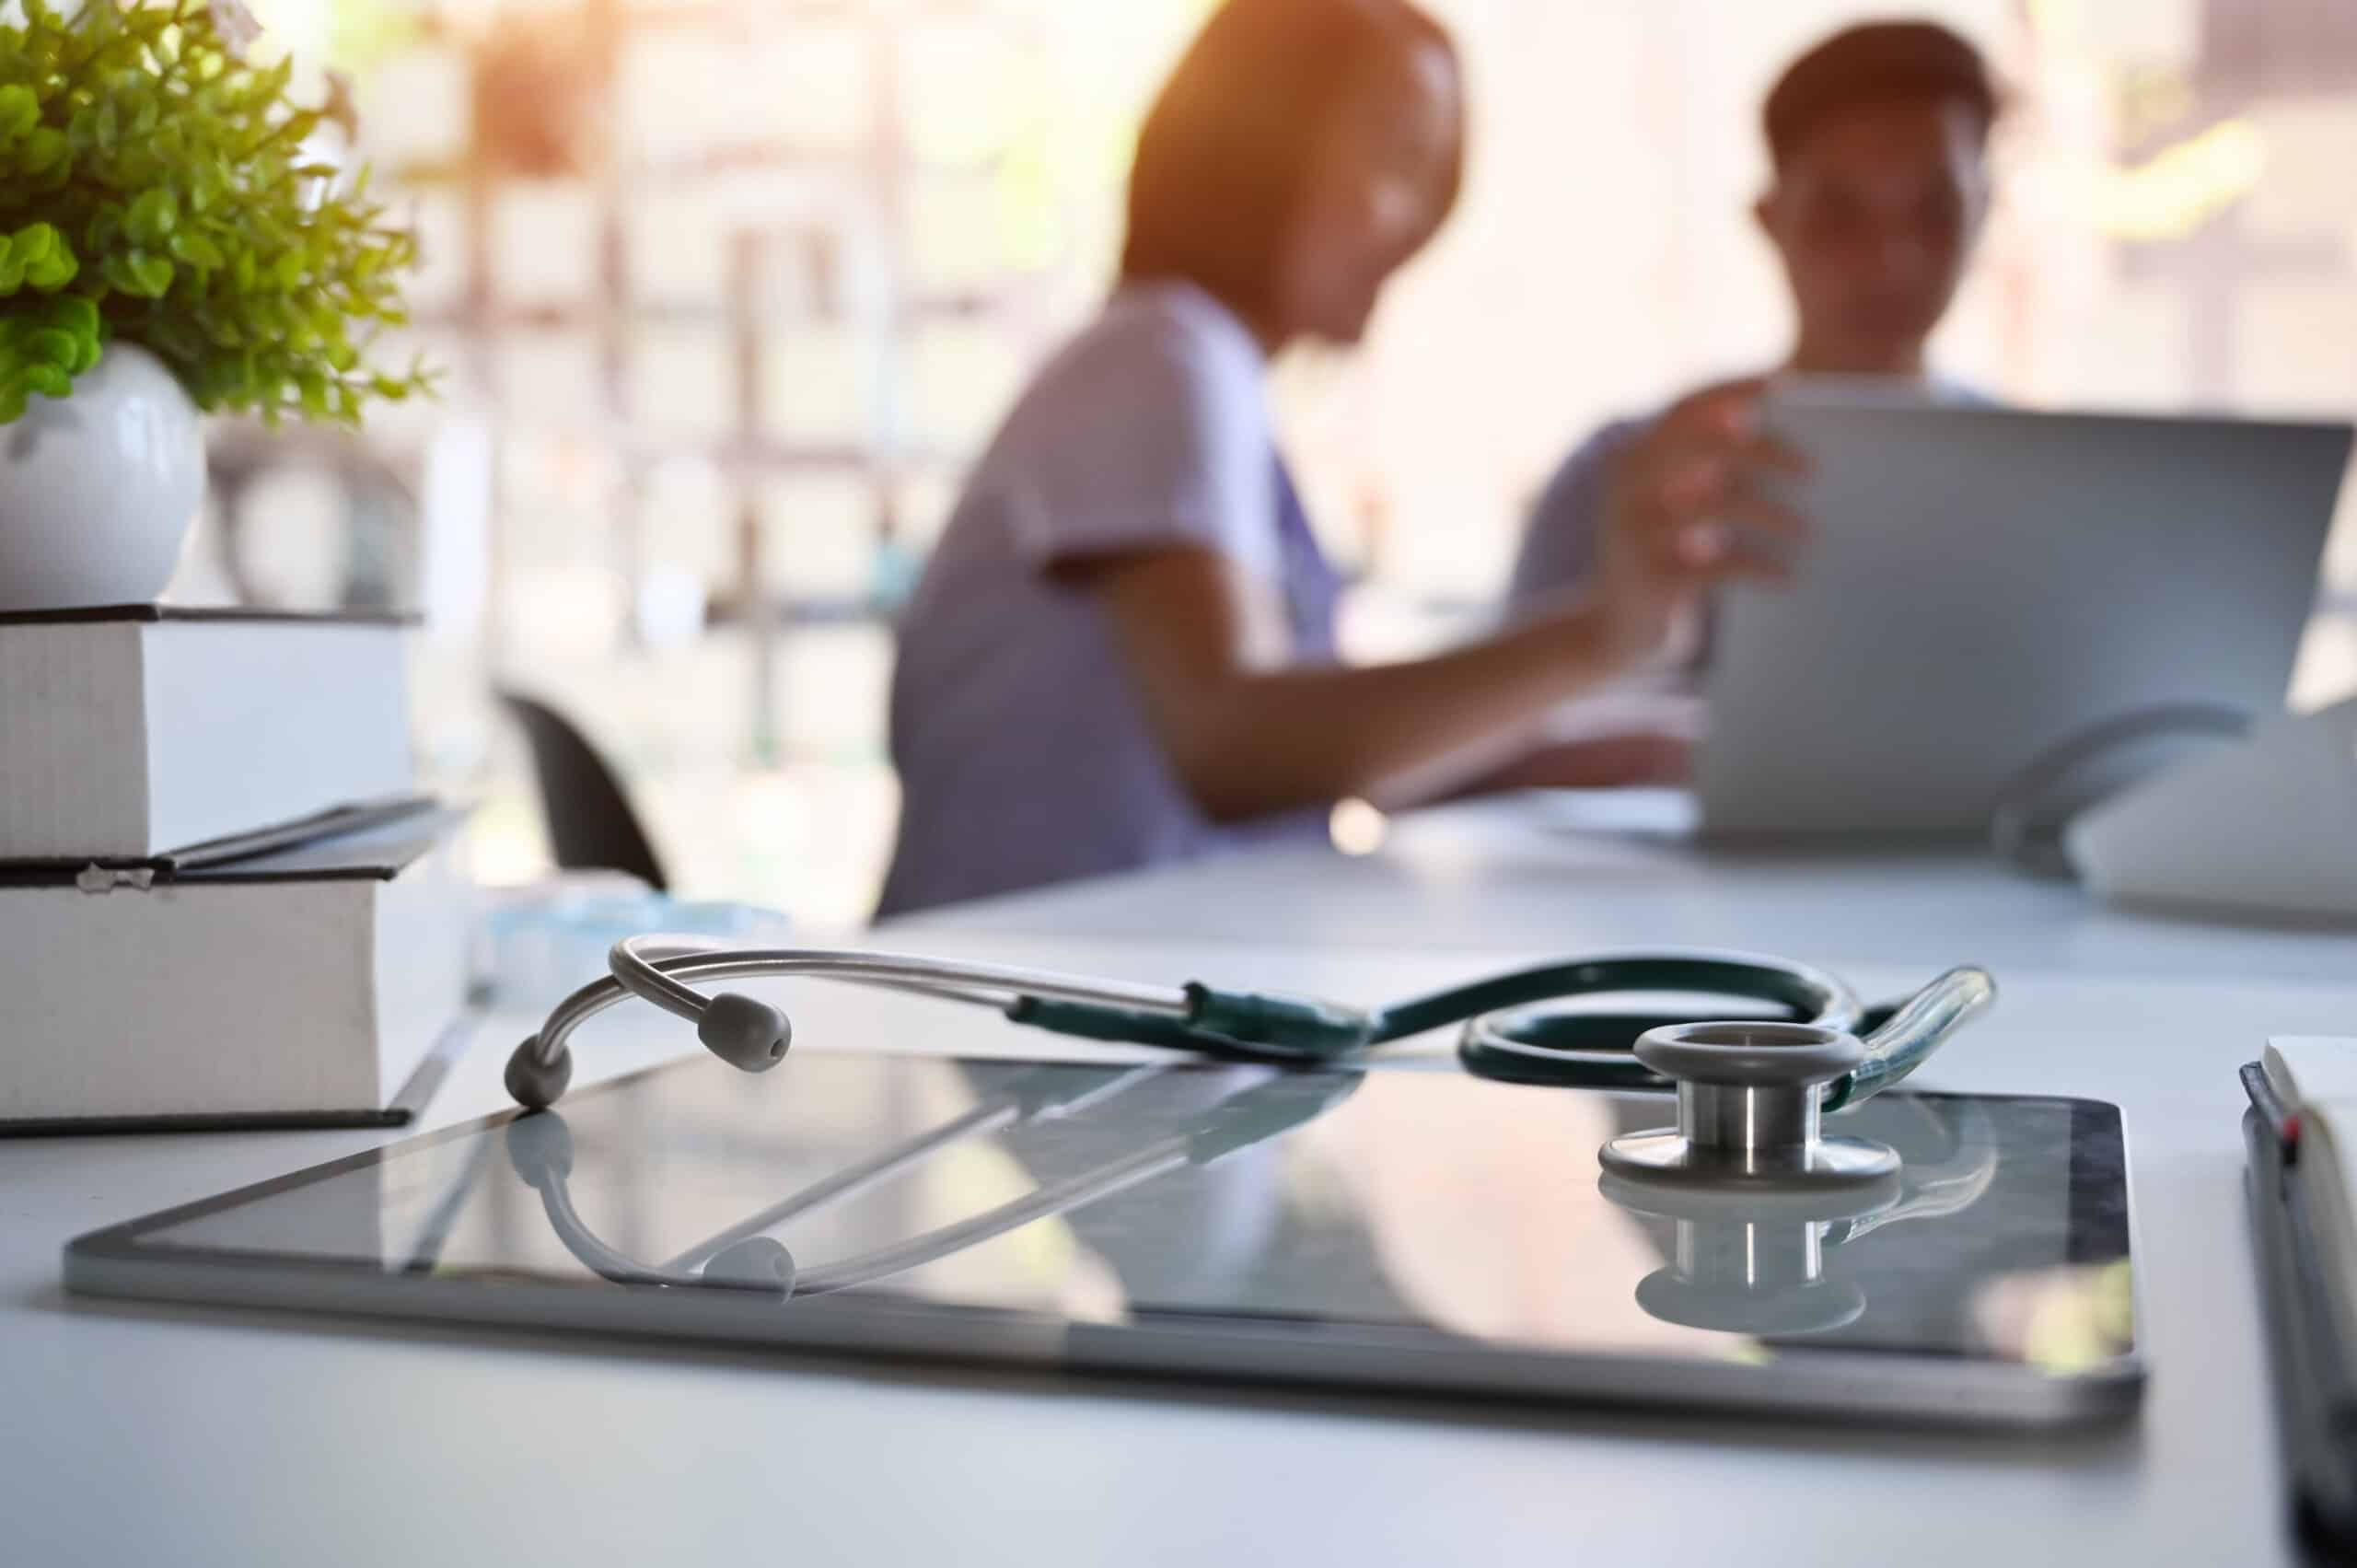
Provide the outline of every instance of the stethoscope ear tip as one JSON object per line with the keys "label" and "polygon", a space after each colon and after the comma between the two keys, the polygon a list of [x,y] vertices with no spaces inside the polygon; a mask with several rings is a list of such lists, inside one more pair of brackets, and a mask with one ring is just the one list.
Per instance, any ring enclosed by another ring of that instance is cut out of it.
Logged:
{"label": "stethoscope ear tip", "polygon": [[563,1095],[569,1084],[573,1064],[569,1050],[561,1047],[552,1059],[541,1059],[539,1035],[527,1037],[510,1056],[503,1078],[510,1097],[528,1109],[544,1109],[555,1104]]}
{"label": "stethoscope ear tip", "polygon": [[716,1055],[746,1073],[760,1073],[775,1066],[784,1057],[791,1042],[792,1031],[789,1020],[781,1010],[737,993],[723,993],[710,997],[698,1022],[699,1040]]}

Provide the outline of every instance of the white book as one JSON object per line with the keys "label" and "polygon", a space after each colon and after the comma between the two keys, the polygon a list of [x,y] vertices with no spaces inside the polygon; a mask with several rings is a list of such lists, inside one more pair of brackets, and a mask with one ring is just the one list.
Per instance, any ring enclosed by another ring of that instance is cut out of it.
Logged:
{"label": "white book", "polygon": [[2357,1038],[2306,1036],[2271,1037],[2261,1059],[2270,1082],[2287,1104],[2305,1107],[2340,1106],[2344,1118],[2357,1109]]}
{"label": "white book", "polygon": [[412,808],[366,829],[244,858],[164,869],[0,873],[0,1131],[67,1131],[103,1125],[389,1124],[404,1121],[440,1076],[439,1049],[467,1016],[475,972],[471,897],[450,855],[459,813]]}
{"label": "white book", "polygon": [[383,617],[297,615],[138,607],[0,616],[0,860],[140,860],[347,804],[406,795],[413,789],[401,620]]}
{"label": "white book", "polygon": [[2344,1342],[2357,1345],[2357,1038],[2278,1037],[2270,1040],[2260,1063],[2278,1098],[2297,1113],[2301,1122],[2294,1179],[2303,1182],[2318,1220],[2316,1244],[2323,1253],[2323,1272]]}

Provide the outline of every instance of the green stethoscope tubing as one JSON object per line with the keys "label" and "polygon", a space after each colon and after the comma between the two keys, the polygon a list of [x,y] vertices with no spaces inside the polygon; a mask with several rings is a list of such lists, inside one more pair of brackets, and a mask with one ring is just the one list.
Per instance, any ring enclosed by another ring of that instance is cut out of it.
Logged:
{"label": "green stethoscope tubing", "polygon": [[[1852,1033],[1888,1017],[1889,1009],[1867,1011],[1846,984],[1824,971],[1785,962],[1713,955],[1662,955],[1588,959],[1540,967],[1421,999],[1387,1010],[1434,1027],[1463,1019],[1457,1054],[1468,1070],[1480,1076],[1523,1084],[1636,1087],[1661,1082],[1630,1054],[1632,1041],[1651,1028],[1693,1022],[1692,1013],[1665,1014],[1547,1011],[1545,1005],[1584,996],[1655,993],[1685,993],[1772,1004],[1785,1009],[1782,1020]],[[1460,1002],[1473,1009],[1471,1016],[1452,1008]]]}
{"label": "green stethoscope tubing", "polygon": [[[1544,1013],[1536,1005],[1588,996],[1675,993],[1723,996],[1783,1006],[1791,1020],[1847,1033],[1865,1031],[1866,1063],[1829,1088],[1823,1109],[1838,1109],[1905,1077],[1961,1021],[1993,997],[1993,981],[1977,968],[1953,969],[1902,1004],[1868,1010],[1847,984],[1824,970],[1787,960],[1733,954],[1662,952],[1638,955],[1585,957],[1526,969],[1361,1012],[1190,985],[1189,1015],[1178,1018],[1025,997],[1004,1009],[1016,1022],[1086,1038],[1152,1044],[1225,1057],[1338,1059],[1453,1024],[1463,1024],[1458,1054],[1467,1070],[1481,1077],[1528,1085],[1595,1087],[1656,1087],[1661,1082],[1630,1054],[1636,1037],[1651,1028],[1694,1022],[1693,1014]],[[1286,1018],[1306,1012],[1293,1040],[1279,1040]]]}

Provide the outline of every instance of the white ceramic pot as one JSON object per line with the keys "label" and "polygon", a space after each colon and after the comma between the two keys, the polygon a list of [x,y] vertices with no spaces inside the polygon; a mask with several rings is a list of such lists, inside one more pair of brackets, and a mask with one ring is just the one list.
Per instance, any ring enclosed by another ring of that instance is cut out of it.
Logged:
{"label": "white ceramic pot", "polygon": [[119,342],[107,347],[99,364],[75,380],[72,396],[63,401],[33,396],[20,419],[0,427],[0,612],[145,603],[157,598],[171,576],[203,498],[206,469],[198,412],[176,379],[151,353]]}

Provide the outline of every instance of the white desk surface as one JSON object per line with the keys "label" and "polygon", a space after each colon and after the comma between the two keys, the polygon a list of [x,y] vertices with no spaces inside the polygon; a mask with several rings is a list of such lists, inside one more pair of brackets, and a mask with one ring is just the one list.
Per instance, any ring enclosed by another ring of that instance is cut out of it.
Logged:
{"label": "white desk surface", "polygon": [[1631,791],[1621,796],[1533,796],[1441,808],[1395,821],[1380,853],[1355,859],[1316,845],[963,905],[945,923],[966,929],[1165,939],[1173,936],[1396,949],[1573,952],[1678,945],[1720,947],[1925,968],[1978,960],[2009,975],[2026,970],[2092,975],[2237,976],[2357,983],[2357,931],[2225,923],[2111,910],[2070,883],[2030,879],[1968,844],[1948,852],[1898,847],[1840,853],[1701,848],[1655,832],[1596,833],[1596,825],[1655,826],[1691,815],[1665,792]]}
{"label": "white desk surface", "polygon": [[[2110,1435],[2028,1441],[1423,1405],[917,1372],[69,1300],[57,1288],[59,1249],[76,1233],[367,1147],[382,1134],[316,1133],[0,1143],[0,1562],[32,1563],[414,1563],[782,1561],[833,1563],[1595,1562],[2258,1563],[2290,1562],[2241,1200],[2236,1067],[2271,1033],[2357,1034],[2357,940],[2102,915],[2071,892],[1935,858],[1711,867],[1686,849],[1576,840],[1497,807],[1409,825],[1391,854],[1358,863],[1304,854],[1006,900],[878,940],[1159,980],[1195,974],[1373,998],[1553,951],[1668,941],[1765,947],[1830,965],[1876,993],[1970,956],[1994,964],[2005,991],[1999,1009],[1921,1074],[1930,1087],[2080,1094],[2119,1102],[2128,1121],[2151,1386],[2142,1421]],[[1024,1049],[1027,1037],[928,1003],[807,986],[786,994],[804,1040],[867,1040],[897,1049]],[[674,1021],[617,1013],[583,1041],[584,1080],[677,1053],[690,1042]],[[435,1125],[498,1109],[497,1070],[521,1015],[495,1021],[432,1108]]]}

